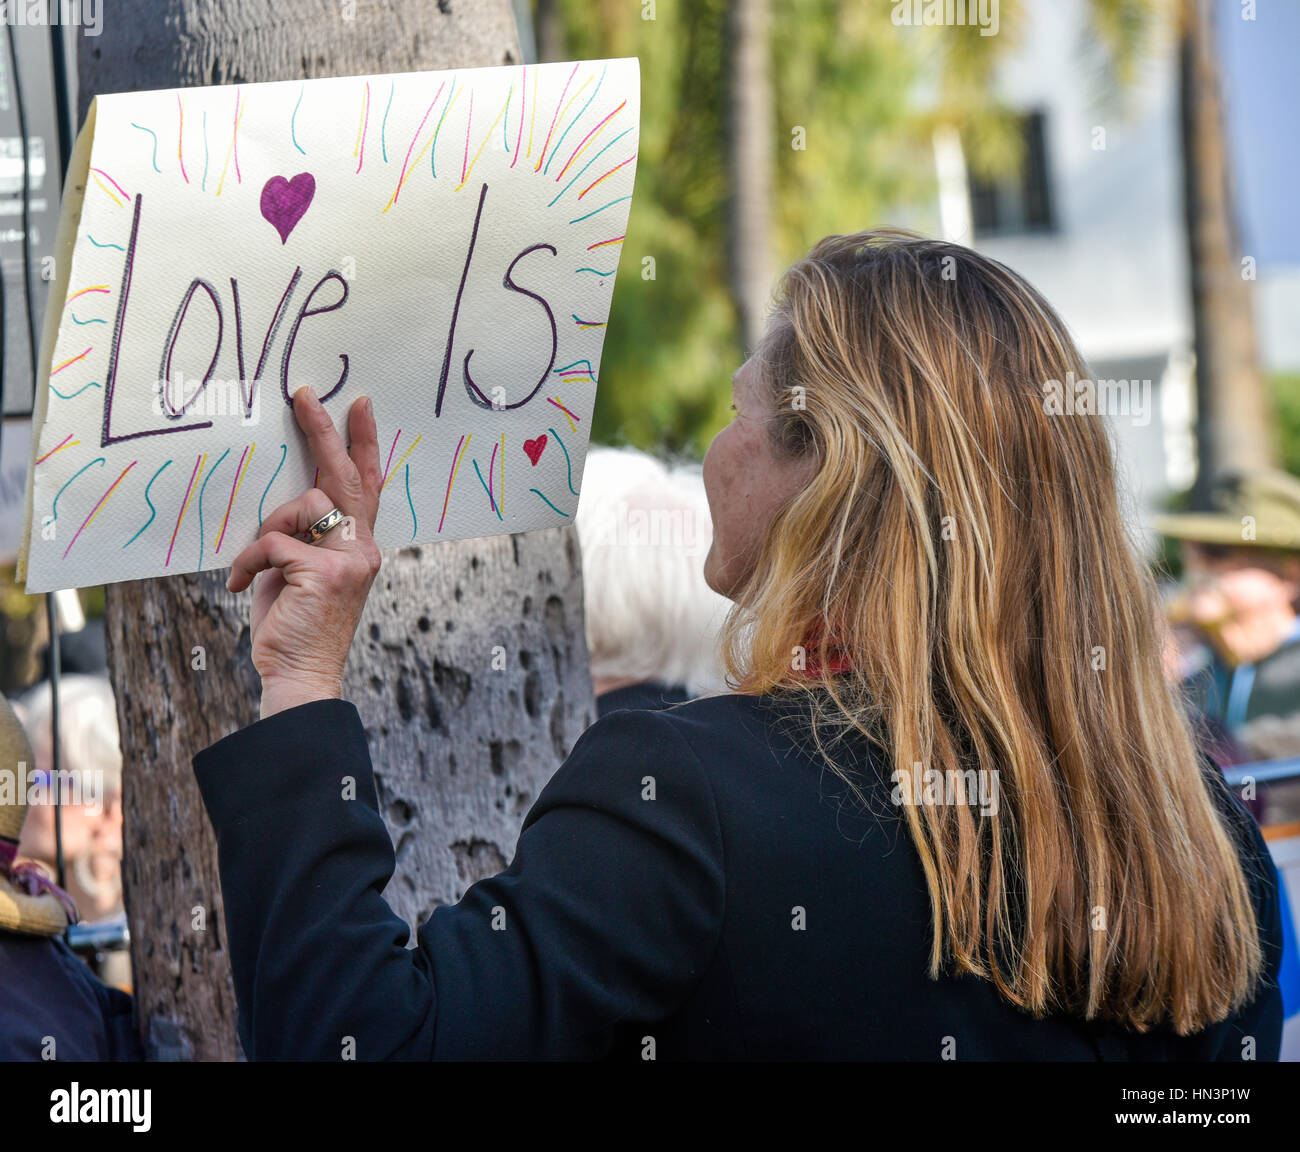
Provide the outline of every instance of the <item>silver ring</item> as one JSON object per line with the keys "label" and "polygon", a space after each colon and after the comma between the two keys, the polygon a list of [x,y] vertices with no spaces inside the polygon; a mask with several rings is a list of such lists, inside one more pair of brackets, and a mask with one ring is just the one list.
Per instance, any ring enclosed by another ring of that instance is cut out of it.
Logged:
{"label": "silver ring", "polygon": [[335,506],[331,511],[311,525],[306,531],[309,543],[315,544],[329,532],[344,520],[344,513]]}

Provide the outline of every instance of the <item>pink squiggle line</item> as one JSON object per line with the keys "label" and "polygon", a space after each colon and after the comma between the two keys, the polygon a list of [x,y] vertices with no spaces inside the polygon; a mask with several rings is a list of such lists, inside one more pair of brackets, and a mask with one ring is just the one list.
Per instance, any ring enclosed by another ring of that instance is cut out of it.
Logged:
{"label": "pink squiggle line", "polygon": [[516,146],[510,167],[513,168],[517,161],[522,140],[522,128],[526,111],[526,98],[527,86],[526,65],[523,69],[522,99],[519,128],[517,138]]}
{"label": "pink squiggle line", "polygon": [[102,176],[110,182],[126,199],[130,200],[131,198],[117,182],[103,170],[98,168],[92,168],[89,170]]}
{"label": "pink squiggle line", "polygon": [[409,164],[411,153],[422,129],[446,84],[445,80],[440,86],[413,137],[405,158],[396,190],[391,201],[395,203],[399,196]]}
{"label": "pink squiggle line", "polygon": [[383,478],[385,483],[388,477],[391,464],[396,445],[400,438],[401,433],[401,429],[399,428],[393,442],[385,467]]}
{"label": "pink squiggle line", "polygon": [[240,101],[242,93],[237,89],[237,94],[234,125],[232,136],[232,145],[237,176],[237,182],[242,184],[242,176],[239,164],[237,140],[237,133],[240,115],[239,111]]}
{"label": "pink squiggle line", "polygon": [[138,462],[137,460],[128,465],[100,499],[74,535],[63,555],[64,559],[81,533],[94,517],[126,475]]}
{"label": "pink squiggle line", "polygon": [[472,122],[473,98],[473,90],[471,86],[470,93],[470,104],[467,122],[465,150],[462,168],[462,185],[464,184],[467,172],[468,154],[468,150],[470,138],[470,130]]}
{"label": "pink squiggle line", "polygon": [[534,172],[540,171],[548,147],[551,141],[558,115],[569,86],[579,66],[576,62],[572,71],[560,95],[547,137]]}
{"label": "pink squiggle line", "polygon": [[581,421],[579,420],[582,418],[573,413],[564,406],[556,401],[548,397],[547,401],[563,411],[569,416],[575,420]]}
{"label": "pink squiggle line", "polygon": [[462,434],[452,461],[452,466],[449,472],[449,476],[446,494],[438,531],[441,532],[449,503],[450,493],[456,470],[456,465],[463,445],[465,441],[465,435]]}
{"label": "pink squiggle line", "polygon": [[356,171],[358,174],[362,169],[364,158],[365,140],[368,129],[368,119],[370,100],[370,86],[367,80],[365,87],[365,93],[364,116],[360,149],[360,155],[358,167]]}
{"label": "pink squiggle line", "polygon": [[183,160],[183,104],[179,92],[177,96],[179,116],[178,143],[178,157],[182,174],[187,185],[189,182]]}

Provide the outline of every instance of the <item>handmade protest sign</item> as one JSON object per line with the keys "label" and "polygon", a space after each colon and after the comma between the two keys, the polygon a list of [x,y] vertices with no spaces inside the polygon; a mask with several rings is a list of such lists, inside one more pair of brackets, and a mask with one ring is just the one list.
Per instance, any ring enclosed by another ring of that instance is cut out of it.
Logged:
{"label": "handmade protest sign", "polygon": [[20,576],[28,593],[229,566],[272,510],[314,484],[315,468],[292,414],[291,397],[304,383],[313,386],[345,438],[348,407],[362,393],[373,398],[385,478],[374,536],[381,547],[538,529],[568,522],[577,507],[610,301],[631,203],[638,140],[639,78],[636,59],[612,60],[115,94],[96,97],[75,148],[67,180],[37,390]]}

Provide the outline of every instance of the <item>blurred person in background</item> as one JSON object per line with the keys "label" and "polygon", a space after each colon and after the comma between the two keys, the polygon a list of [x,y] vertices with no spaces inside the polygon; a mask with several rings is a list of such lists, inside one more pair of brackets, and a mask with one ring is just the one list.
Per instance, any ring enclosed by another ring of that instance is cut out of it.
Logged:
{"label": "blurred person in background", "polygon": [[[1279,471],[1261,471],[1223,477],[1212,492],[1213,511],[1159,517],[1154,527],[1165,536],[1181,541],[1185,589],[1169,606],[1170,622],[1184,639],[1179,656],[1184,687],[1191,706],[1203,714],[1211,727],[1225,730],[1251,760],[1300,754],[1300,533],[1300,480]],[[1200,640],[1188,642],[1189,628]]]}
{"label": "blurred person in background", "polygon": [[576,523],[583,555],[586,635],[599,716],[620,708],[661,708],[721,689],[723,683],[714,644],[730,603],[708,587],[703,576],[703,560],[712,542],[712,526],[699,466],[669,466],[636,449],[593,447],[588,453]]}
{"label": "blurred person in background", "polygon": [[[98,676],[66,675],[60,678],[61,777],[66,784],[61,806],[62,844],[68,890],[86,927],[123,917],[121,868],[122,846],[121,757],[113,691],[107,679]],[[49,774],[52,768],[51,686],[46,680],[29,691],[18,703],[34,749],[36,771]],[[58,867],[53,806],[45,804],[31,810],[24,826],[20,851],[53,871]],[[126,950],[105,953],[105,965],[99,973],[112,984],[129,987],[129,962]]]}
{"label": "blurred person in background", "polygon": [[[35,863],[18,859],[19,843],[27,824],[51,822],[48,789],[32,784],[36,758],[20,723],[8,702],[0,698],[0,1060],[92,1061],[144,1059],[132,1019],[132,997],[100,981],[61,937],[69,926],[79,921],[76,905]],[[42,803],[28,805],[29,790],[32,797],[42,796]]]}

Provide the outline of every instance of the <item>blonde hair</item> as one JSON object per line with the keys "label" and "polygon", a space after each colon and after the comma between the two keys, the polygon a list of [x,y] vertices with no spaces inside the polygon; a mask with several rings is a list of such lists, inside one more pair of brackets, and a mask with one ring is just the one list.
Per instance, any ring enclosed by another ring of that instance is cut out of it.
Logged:
{"label": "blonde hair", "polygon": [[[1163,675],[1155,583],[1123,528],[1111,444],[1101,417],[1049,414],[1046,383],[1089,374],[1062,321],[1039,293],[1005,266],[966,248],[887,229],[826,238],[785,273],[768,333],[755,356],[770,408],[772,449],[787,458],[816,453],[818,472],[778,513],[720,639],[729,679],[738,692],[792,695],[810,704],[814,742],[862,801],[866,796],[834,761],[833,744],[853,730],[868,736],[895,767],[996,772],[1002,802],[991,811],[960,803],[901,805],[925,875],[932,907],[931,976],[948,969],[990,979],[1004,998],[1026,1010],[1112,1020],[1140,1032],[1164,1024],[1185,1035],[1225,1018],[1252,996],[1262,964],[1251,894],[1232,838],[1216,811],[1184,710]],[[792,667],[792,647],[805,641],[821,672],[809,678]],[[827,665],[836,643],[852,660],[846,673]]]}

